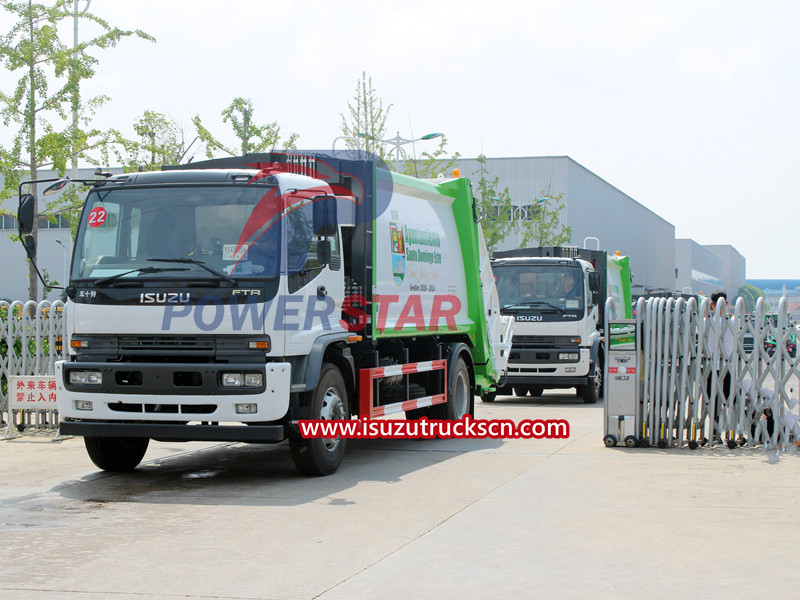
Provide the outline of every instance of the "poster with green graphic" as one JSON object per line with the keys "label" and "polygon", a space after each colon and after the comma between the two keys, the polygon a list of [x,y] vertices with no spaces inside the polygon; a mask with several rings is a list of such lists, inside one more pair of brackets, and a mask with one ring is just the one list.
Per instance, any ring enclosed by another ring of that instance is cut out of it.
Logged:
{"label": "poster with green graphic", "polygon": [[[630,261],[628,256],[609,255],[607,261],[607,284],[608,296],[614,299],[615,310],[611,314],[611,319],[632,319],[632,313]],[[631,346],[635,343],[632,335],[634,327],[628,326],[609,327],[609,333],[610,347],[617,349]]]}

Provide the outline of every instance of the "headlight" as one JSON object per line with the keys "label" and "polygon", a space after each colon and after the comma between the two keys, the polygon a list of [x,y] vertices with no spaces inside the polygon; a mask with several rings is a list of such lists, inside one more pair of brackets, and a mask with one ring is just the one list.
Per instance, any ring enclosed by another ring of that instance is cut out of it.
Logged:
{"label": "headlight", "polygon": [[102,385],[102,373],[98,371],[73,371],[75,370],[69,372],[69,380],[71,384],[80,385]]}
{"label": "headlight", "polygon": [[222,373],[222,387],[242,387],[244,383],[244,374],[240,373]]}
{"label": "headlight", "polygon": [[263,374],[259,373],[225,372],[223,372],[221,376],[221,383],[222,387],[235,388],[260,388],[263,384]]}
{"label": "headlight", "polygon": [[245,387],[261,387],[263,379],[261,373],[249,373],[245,375]]}
{"label": "headlight", "polygon": [[558,360],[565,361],[577,361],[579,357],[578,353],[559,353],[558,356]]}

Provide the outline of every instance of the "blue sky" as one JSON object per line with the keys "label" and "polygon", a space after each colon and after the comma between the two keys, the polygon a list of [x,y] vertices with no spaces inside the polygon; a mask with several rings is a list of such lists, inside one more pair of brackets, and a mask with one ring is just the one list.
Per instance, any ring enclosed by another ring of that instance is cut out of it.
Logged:
{"label": "blue sky", "polygon": [[[236,96],[252,97],[259,122],[278,121],[285,132],[298,132],[300,147],[327,148],[339,133],[340,119],[362,70],[372,77],[376,90],[391,108],[387,134],[417,137],[427,132],[445,132],[451,149],[469,158],[481,153],[494,157],[568,155],[675,225],[676,235],[707,244],[732,244],[747,258],[747,278],[797,278],[795,211],[797,206],[800,73],[796,28],[800,20],[800,2],[780,1],[674,0],[668,2],[559,0],[510,2],[364,1],[311,2],[92,0],[91,10],[119,27],[143,29],[157,38],[157,44],[129,39],[100,54],[99,75],[85,87],[86,94],[108,94],[112,101],[97,113],[96,125],[116,127],[130,134],[133,121],[145,108],[166,113],[188,126],[196,113],[214,129],[225,131],[218,113]],[[0,72],[0,89],[7,89],[12,78]]]}

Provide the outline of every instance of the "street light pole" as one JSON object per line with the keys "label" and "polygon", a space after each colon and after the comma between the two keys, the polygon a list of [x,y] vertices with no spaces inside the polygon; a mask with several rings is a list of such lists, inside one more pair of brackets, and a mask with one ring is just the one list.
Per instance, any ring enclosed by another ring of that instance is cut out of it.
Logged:
{"label": "street light pole", "polygon": [[[73,7],[73,60],[76,64],[77,68],[78,55],[77,51],[78,41],[78,31],[79,15],[86,13],[92,0],[86,0],[86,4],[82,11],[79,11],[79,0],[74,0]],[[73,140],[78,127],[78,115],[79,93],[77,88],[78,82],[77,77],[74,83],[76,87],[73,92],[72,107],[72,122]],[[71,161],[71,179],[77,179],[78,159],[77,153],[75,147],[72,148],[73,155]],[[67,8],[68,0],[64,0],[64,7]]]}
{"label": "street light pole", "polygon": [[56,243],[62,247],[65,253],[64,262],[64,287],[68,286],[69,278],[69,258],[70,254],[69,250],[62,240],[56,239]]}
{"label": "street light pole", "polygon": [[402,146],[411,143],[433,139],[444,136],[444,133],[430,133],[415,139],[409,139],[401,137],[399,131],[395,137],[387,139],[379,139],[365,133],[357,132],[357,136],[361,138],[392,145],[395,156],[395,172],[399,171],[399,167],[400,153],[402,153],[405,161],[408,157]]}

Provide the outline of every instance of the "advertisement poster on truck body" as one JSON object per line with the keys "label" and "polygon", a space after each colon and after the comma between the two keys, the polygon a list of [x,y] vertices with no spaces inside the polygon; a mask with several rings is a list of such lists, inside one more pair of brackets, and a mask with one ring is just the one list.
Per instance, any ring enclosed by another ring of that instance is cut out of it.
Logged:
{"label": "advertisement poster on truck body", "polygon": [[459,327],[469,323],[466,311],[464,268],[456,226],[451,207],[452,198],[445,196],[420,198],[424,192],[395,185],[388,209],[378,217],[376,224],[376,293],[380,296],[375,316],[378,330],[387,335],[420,331],[434,331],[453,326]]}

